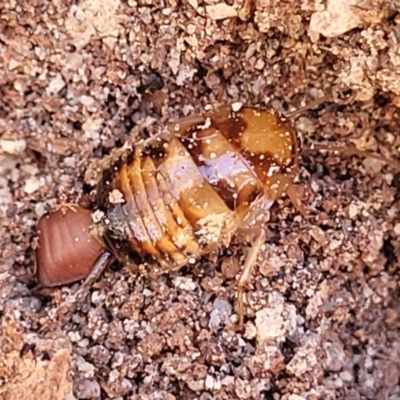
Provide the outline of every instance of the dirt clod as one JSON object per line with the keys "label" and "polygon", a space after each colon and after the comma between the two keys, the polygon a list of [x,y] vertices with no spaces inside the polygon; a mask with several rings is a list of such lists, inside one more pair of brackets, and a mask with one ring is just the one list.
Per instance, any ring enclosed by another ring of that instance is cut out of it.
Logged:
{"label": "dirt clod", "polygon": [[[397,0],[336,1],[318,2],[291,0],[273,1],[123,0],[40,1],[2,0],[0,6],[0,399],[135,399],[147,400],[242,399],[307,400],[315,399],[394,400],[399,398],[400,323],[399,272],[400,243],[398,170],[379,161],[324,151],[304,150],[300,160],[301,172],[298,181],[309,216],[301,216],[285,196],[271,209],[266,242],[245,293],[245,330],[236,331],[235,282],[250,244],[240,242],[169,275],[154,279],[135,276],[126,268],[114,262],[93,285],[86,288],[76,302],[64,304],[80,283],[41,291],[36,288],[33,253],[37,219],[47,211],[67,203],[90,204],[104,156],[158,133],[165,124],[221,102],[268,106],[281,113],[289,113],[333,92],[333,97],[293,121],[305,148],[316,142],[355,146],[358,150],[376,152],[388,160],[399,159],[400,139],[399,4]],[[346,16],[340,15],[340,4],[346,8]],[[119,194],[113,192],[112,201],[119,202]],[[243,17],[243,4],[249,7]]]}

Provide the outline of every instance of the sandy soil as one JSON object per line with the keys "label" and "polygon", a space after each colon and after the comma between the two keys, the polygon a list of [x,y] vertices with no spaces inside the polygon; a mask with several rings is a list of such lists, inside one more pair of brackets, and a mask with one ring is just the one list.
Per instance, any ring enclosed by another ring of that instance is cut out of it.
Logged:
{"label": "sandy soil", "polygon": [[216,256],[201,260],[196,266],[156,280],[134,277],[124,266],[114,265],[74,303],[62,305],[80,284],[44,291],[35,290],[34,263],[35,225],[39,217],[59,203],[84,201],[91,188],[93,171],[105,155],[126,142],[155,133],[164,123],[198,111],[220,100],[270,106],[281,112],[291,112],[333,91],[334,99],[306,112],[293,121],[306,146],[313,142],[339,143],[374,152],[394,161],[399,158],[400,94],[400,2],[369,0],[285,1],[257,0],[247,22],[240,19],[241,4],[193,0],[124,0],[4,0],[0,6],[0,311],[0,399],[6,399],[241,399],[296,400],[331,399],[400,399],[399,258],[400,254],[399,183],[396,169],[373,159],[338,154],[302,151],[300,181],[310,218],[303,218],[285,197],[273,208],[266,241],[247,294],[246,330],[235,332],[235,279],[249,246],[236,243]]}

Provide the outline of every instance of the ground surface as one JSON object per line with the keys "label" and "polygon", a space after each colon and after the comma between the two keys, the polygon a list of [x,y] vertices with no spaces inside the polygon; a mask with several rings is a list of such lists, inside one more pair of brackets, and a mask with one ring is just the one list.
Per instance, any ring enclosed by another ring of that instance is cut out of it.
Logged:
{"label": "ground surface", "polygon": [[320,2],[259,0],[247,23],[236,16],[241,4],[214,5],[211,1],[26,0],[5,0],[0,6],[0,311],[1,321],[0,398],[5,399],[184,399],[350,399],[399,399],[400,344],[399,291],[400,221],[396,169],[372,159],[314,152],[302,152],[300,182],[304,184],[303,199],[312,217],[302,218],[285,197],[272,211],[267,240],[247,294],[246,330],[235,333],[234,279],[249,247],[237,243],[220,255],[155,281],[132,276],[127,269],[114,264],[76,304],[57,308],[79,285],[67,286],[44,293],[35,291],[33,250],[37,218],[62,201],[81,201],[91,182],[90,170],[113,148],[142,135],[154,133],[165,121],[191,114],[219,100],[271,106],[280,111],[292,111],[332,92],[335,98],[302,115],[293,122],[306,141],[337,142],[380,153],[388,159],[398,159],[400,115],[400,18],[398,2],[364,0]]}

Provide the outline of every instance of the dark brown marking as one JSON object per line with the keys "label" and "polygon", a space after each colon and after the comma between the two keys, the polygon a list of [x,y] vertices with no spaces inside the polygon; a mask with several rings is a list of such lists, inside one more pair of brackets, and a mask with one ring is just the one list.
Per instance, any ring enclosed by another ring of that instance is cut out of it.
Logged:
{"label": "dark brown marking", "polygon": [[160,164],[167,156],[167,152],[166,147],[168,146],[168,142],[166,140],[158,138],[158,139],[150,144],[151,145],[146,146],[142,153],[144,157],[146,156],[150,157],[156,166]]}
{"label": "dark brown marking", "polygon": [[230,143],[235,146],[240,153],[243,150],[241,142],[241,138],[244,131],[247,129],[248,125],[244,119],[239,115],[232,112],[229,118],[221,119],[213,121],[213,126],[223,134],[228,141]]}

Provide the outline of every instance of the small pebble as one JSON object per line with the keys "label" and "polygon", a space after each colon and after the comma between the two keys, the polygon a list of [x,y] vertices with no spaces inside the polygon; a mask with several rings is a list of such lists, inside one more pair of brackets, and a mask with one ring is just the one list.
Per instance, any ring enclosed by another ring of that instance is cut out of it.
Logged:
{"label": "small pebble", "polygon": [[222,322],[232,314],[232,306],[228,301],[217,298],[214,302],[213,305],[213,310],[210,315],[209,327],[212,328],[218,328]]}

